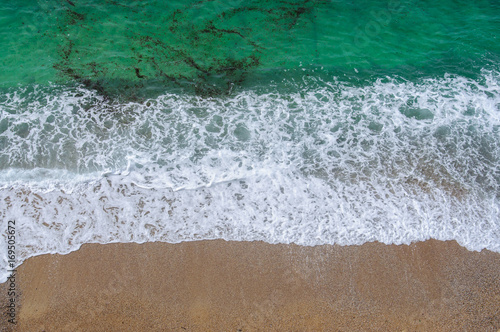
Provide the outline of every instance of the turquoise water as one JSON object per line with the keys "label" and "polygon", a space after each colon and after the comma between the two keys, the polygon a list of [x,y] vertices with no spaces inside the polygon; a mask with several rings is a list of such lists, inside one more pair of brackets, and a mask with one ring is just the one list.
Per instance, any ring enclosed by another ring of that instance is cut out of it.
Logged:
{"label": "turquoise water", "polygon": [[324,244],[358,244],[370,241],[406,243],[428,239],[455,240],[471,250],[500,250],[500,58],[500,4],[496,1],[263,1],[131,1],[124,4],[113,1],[42,0],[0,4],[0,121],[0,220],[5,229],[9,219],[16,219],[19,229],[19,260],[46,252],[67,253],[86,243],[165,241],[170,242],[220,238],[231,240],[263,240],[271,243]]}
{"label": "turquoise water", "polygon": [[441,76],[446,73],[476,78],[483,68],[497,68],[500,45],[496,40],[500,26],[499,5],[496,1],[469,2],[465,1],[358,1],[354,4],[343,1],[247,1],[168,1],[130,2],[126,5],[111,1],[23,1],[1,6],[0,42],[7,51],[0,56],[1,87],[54,83],[69,84],[77,82],[117,96],[129,93],[142,95],[150,92],[158,94],[179,87],[202,94],[229,94],[233,86],[249,88],[266,84],[271,80],[300,78],[302,73],[289,73],[284,70],[303,68],[328,77],[348,75],[348,79],[365,80],[393,75],[409,79]]}

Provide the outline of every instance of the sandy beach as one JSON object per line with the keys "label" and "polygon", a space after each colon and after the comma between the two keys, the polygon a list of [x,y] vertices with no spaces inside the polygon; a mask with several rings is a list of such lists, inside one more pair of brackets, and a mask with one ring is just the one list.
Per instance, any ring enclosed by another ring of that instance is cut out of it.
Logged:
{"label": "sandy beach", "polygon": [[[87,245],[69,255],[44,255],[28,259],[18,269],[17,287],[20,291],[16,331],[404,331],[498,331],[500,326],[500,254],[487,251],[470,252],[453,242],[430,241],[400,246],[369,243],[359,246],[330,246],[304,247],[293,245],[275,245],[259,242],[230,242],[216,240],[171,244],[166,243]],[[3,331],[13,328],[2,317]],[[5,282],[1,291],[6,294]]]}

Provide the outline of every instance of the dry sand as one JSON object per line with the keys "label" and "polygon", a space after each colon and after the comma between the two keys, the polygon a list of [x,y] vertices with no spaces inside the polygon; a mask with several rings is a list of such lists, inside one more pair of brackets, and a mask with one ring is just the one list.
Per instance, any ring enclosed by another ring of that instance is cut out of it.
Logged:
{"label": "dry sand", "polygon": [[[487,251],[470,252],[453,242],[428,241],[406,246],[400,246],[369,243],[359,246],[330,246],[304,247],[293,245],[273,245],[260,242],[230,242],[217,240],[172,244],[165,243],[88,245],[68,255],[44,255],[28,259],[18,270],[18,286],[21,290],[18,331],[355,331],[498,331],[500,327],[500,254]],[[5,283],[0,290],[5,293]]]}

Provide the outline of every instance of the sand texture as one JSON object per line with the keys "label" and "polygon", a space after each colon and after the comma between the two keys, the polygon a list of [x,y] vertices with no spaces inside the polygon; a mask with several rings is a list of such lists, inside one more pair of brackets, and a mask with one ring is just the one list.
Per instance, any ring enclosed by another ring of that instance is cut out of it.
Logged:
{"label": "sand texture", "polygon": [[[23,331],[496,331],[500,330],[500,254],[487,251],[470,252],[453,242],[430,241],[400,246],[369,243],[359,246],[330,246],[304,247],[293,245],[275,245],[259,242],[230,242],[216,240],[171,244],[167,243],[84,245],[80,250],[67,255],[44,255],[28,259],[18,270],[18,286],[21,292],[16,330]],[[3,320],[4,330],[12,327]],[[5,283],[0,290],[5,293]]]}

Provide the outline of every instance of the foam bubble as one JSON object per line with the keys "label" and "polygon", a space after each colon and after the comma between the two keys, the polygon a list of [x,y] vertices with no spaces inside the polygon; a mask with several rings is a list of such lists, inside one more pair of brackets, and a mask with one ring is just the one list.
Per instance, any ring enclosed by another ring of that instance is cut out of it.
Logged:
{"label": "foam bubble", "polygon": [[[303,245],[334,244],[359,244],[370,241],[401,244],[429,239],[454,240],[471,250],[487,249],[500,252],[499,202],[500,166],[500,100],[499,73],[486,71],[480,80],[449,76],[412,82],[389,78],[359,87],[336,80],[327,81],[315,80],[307,91],[284,93],[262,93],[243,91],[229,98],[209,99],[169,94],[141,103],[113,104],[82,88],[46,87],[17,88],[1,96],[0,142],[1,146],[0,173],[1,227],[6,230],[8,220],[16,220],[18,239],[18,263],[31,256],[46,253],[67,253],[86,243],[166,241],[175,242],[205,239],[260,240],[272,243],[295,243]],[[2,266],[6,266],[6,248],[1,248]]]}

